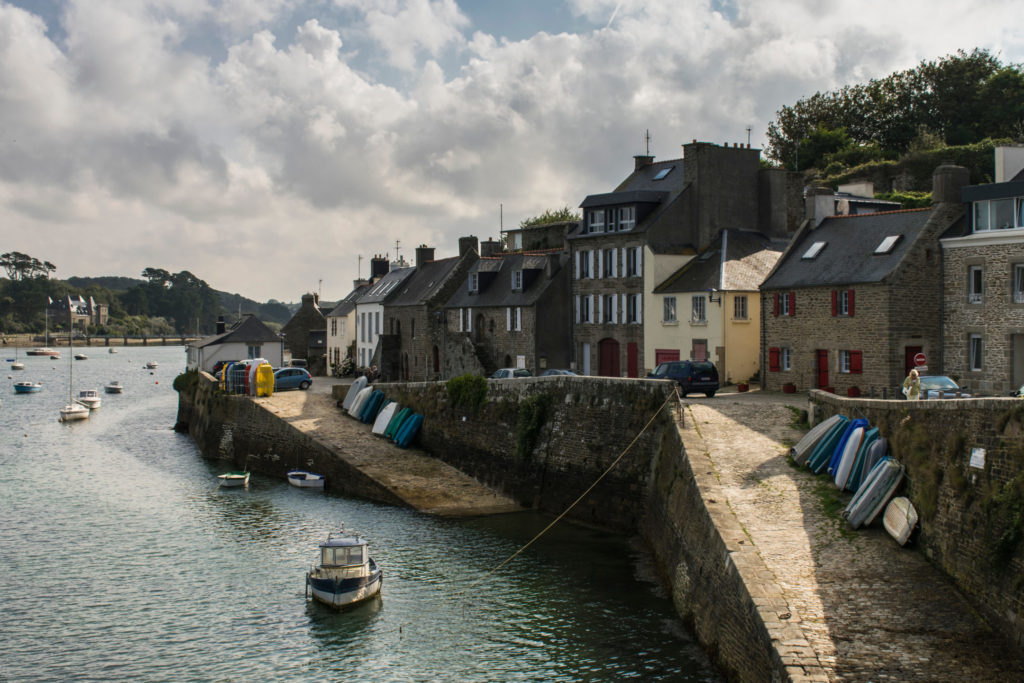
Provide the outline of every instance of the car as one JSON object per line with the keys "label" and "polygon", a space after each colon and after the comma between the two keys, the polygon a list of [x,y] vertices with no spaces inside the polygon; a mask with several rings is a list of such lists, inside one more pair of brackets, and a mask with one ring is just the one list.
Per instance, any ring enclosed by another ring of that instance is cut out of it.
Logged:
{"label": "car", "polygon": [[1018,389],[1014,391],[1009,394],[1010,396],[1020,398],[1024,398],[1024,385],[1021,385]]}
{"label": "car", "polygon": [[274,390],[278,391],[297,388],[303,390],[308,389],[311,385],[313,380],[308,371],[303,368],[291,367],[285,367],[274,372],[275,382]]}
{"label": "car", "polygon": [[231,363],[238,362],[234,360],[222,360],[216,362],[213,367],[211,372],[214,376],[218,377],[221,370],[227,365]]}
{"label": "car", "polygon": [[[921,398],[936,399],[970,398],[971,394],[968,393],[962,388],[951,378],[947,376],[933,375],[920,375],[921,389]],[[960,392],[959,396],[956,392]]]}
{"label": "car", "polygon": [[647,377],[654,379],[672,380],[678,384],[680,392],[683,397],[690,393],[703,393],[709,398],[713,397],[719,388],[719,375],[717,369],[711,361],[680,360],[660,363]]}
{"label": "car", "polygon": [[548,369],[543,371],[540,376],[556,376],[560,375],[571,376],[576,376],[579,374],[571,370],[565,369]]}
{"label": "car", "polygon": [[307,359],[291,359],[289,363],[289,367],[307,368],[308,366]]}
{"label": "car", "polygon": [[521,378],[534,376],[529,370],[521,368],[500,368],[492,374],[491,379]]}

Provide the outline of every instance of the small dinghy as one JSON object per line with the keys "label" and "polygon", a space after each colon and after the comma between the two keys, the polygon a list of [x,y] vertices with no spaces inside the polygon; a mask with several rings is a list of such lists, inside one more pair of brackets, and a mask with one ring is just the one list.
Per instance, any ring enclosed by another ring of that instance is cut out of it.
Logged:
{"label": "small dinghy", "polygon": [[110,381],[104,388],[106,393],[114,394],[118,394],[123,393],[123,387],[119,381]]}
{"label": "small dinghy", "polygon": [[146,370],[147,369],[155,369],[158,367],[158,363],[155,361],[148,361],[145,365]]}
{"label": "small dinghy", "polygon": [[38,382],[23,381],[14,383],[14,389],[16,393],[38,393],[42,389],[42,384]]}
{"label": "small dinghy", "polygon": [[797,465],[804,465],[812,451],[819,442],[840,420],[843,416],[837,414],[832,416],[821,422],[814,427],[794,446],[790,449],[790,453]]}
{"label": "small dinghy", "polygon": [[342,609],[362,602],[380,594],[383,573],[369,554],[368,541],[358,536],[333,537],[329,535],[327,540],[319,544],[320,552],[320,563],[306,574],[307,594],[311,593],[315,600],[337,609]]}
{"label": "small dinghy", "polygon": [[74,354],[74,359],[77,360],[87,360],[88,358],[86,354],[82,353],[78,353]]}
{"label": "small dinghy", "polygon": [[893,495],[902,481],[905,470],[903,465],[890,458],[886,457],[878,462],[869,474],[842,514],[851,529],[856,529],[862,526],[869,526]]}
{"label": "small dinghy", "polygon": [[246,487],[249,482],[250,472],[239,472],[228,472],[217,476],[220,481],[219,486],[227,488],[240,487]]}
{"label": "small dinghy", "polygon": [[886,508],[883,518],[883,526],[899,545],[905,545],[918,523],[918,515],[916,510],[909,499],[905,497],[896,497],[891,500]]}
{"label": "small dinghy", "polygon": [[324,488],[326,478],[322,475],[302,470],[292,470],[287,473],[288,480],[291,485],[302,488]]}
{"label": "small dinghy", "polygon": [[113,354],[118,353],[118,351],[112,347],[108,348],[108,354]]}

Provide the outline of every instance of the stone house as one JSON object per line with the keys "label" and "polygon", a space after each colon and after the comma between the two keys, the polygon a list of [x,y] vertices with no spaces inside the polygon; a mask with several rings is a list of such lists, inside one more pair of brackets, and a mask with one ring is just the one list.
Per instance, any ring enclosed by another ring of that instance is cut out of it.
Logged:
{"label": "stone house", "polygon": [[[301,307],[282,328],[281,332],[284,337],[285,347],[290,353],[292,358],[306,359],[311,373],[316,369],[322,372],[324,368],[318,368],[323,364],[325,350],[323,344],[311,348],[311,332],[322,332],[326,330],[326,321],[323,310],[319,307],[320,301],[317,293],[308,293],[301,296]],[[315,339],[323,337],[312,337]]]}
{"label": "stone house", "polygon": [[765,389],[778,390],[789,384],[799,390],[822,387],[842,394],[886,390],[890,396],[904,379],[917,354],[924,353],[930,373],[942,373],[942,257],[938,237],[964,219],[960,191],[967,181],[967,170],[957,166],[939,166],[933,177],[933,208],[835,216],[832,189],[816,188],[807,194],[808,217],[760,289],[762,329],[761,382]]}
{"label": "stone house", "polygon": [[356,279],[353,283],[353,289],[325,316],[327,329],[326,340],[328,371],[341,364],[347,357],[355,363],[358,356],[356,344],[356,301],[366,293],[369,286],[377,282],[390,271],[391,267],[387,257],[383,255],[376,255],[371,258],[369,279]]}
{"label": "stone house", "polygon": [[284,343],[282,338],[252,314],[245,314],[228,329],[221,315],[216,323],[216,333],[192,343],[186,347],[188,369],[200,368],[209,373],[218,361],[235,361],[256,358],[264,358],[275,368],[282,367]]}
{"label": "stone house", "polygon": [[368,286],[355,302],[354,323],[354,337],[356,344],[356,355],[354,359],[357,367],[363,368],[370,367],[378,350],[379,340],[384,330],[385,303],[396,296],[407,279],[411,277],[416,270],[412,267],[390,269],[374,283]]}
{"label": "stone house", "polygon": [[445,305],[447,335],[444,374],[449,377],[465,373],[490,375],[499,367],[527,368],[536,375],[549,368],[569,368],[571,340],[568,255],[562,248],[551,250],[513,253],[481,258],[470,268],[464,281]]}
{"label": "stone house", "polygon": [[444,306],[464,281],[470,269],[478,259],[477,240],[474,236],[459,239],[460,256],[434,260],[434,248],[421,245],[415,249],[415,272],[399,287],[396,295],[385,303],[385,325],[387,334],[382,335],[378,357],[378,367],[384,378],[411,381],[443,380],[445,338],[447,333]]}
{"label": "stone house", "polygon": [[[782,170],[760,168],[760,151],[743,145],[723,146],[694,142],[684,145],[684,158],[657,162],[650,156],[636,156],[634,170],[612,193],[590,195],[582,202],[583,218],[578,230],[569,236],[572,267],[574,368],[586,375],[641,377],[655,365],[644,337],[649,329],[662,325],[663,311],[651,305],[654,289],[693,257],[716,243],[723,229],[732,228],[754,231],[783,239],[794,231],[801,216],[791,208],[799,204],[799,177]],[[712,358],[717,364],[725,359]]]}
{"label": "stone house", "polygon": [[760,368],[760,284],[775,265],[787,245],[786,240],[772,240],[756,232],[727,229],[721,232],[719,240],[655,287],[650,298],[655,311],[661,311],[661,320],[646,327],[644,356],[652,361],[653,365],[682,358],[706,360],[714,355],[722,384],[748,382]]}
{"label": "stone house", "polygon": [[86,334],[90,327],[106,326],[109,318],[109,305],[97,303],[92,296],[87,299],[79,295],[66,295],[65,297],[50,301],[46,309],[46,314],[57,326],[68,324],[70,311],[70,325]]}
{"label": "stone house", "polygon": [[976,393],[1004,395],[1024,384],[1024,147],[996,148],[995,183],[965,187],[961,197],[967,209],[967,219],[948,231],[941,241],[944,271],[943,369]]}

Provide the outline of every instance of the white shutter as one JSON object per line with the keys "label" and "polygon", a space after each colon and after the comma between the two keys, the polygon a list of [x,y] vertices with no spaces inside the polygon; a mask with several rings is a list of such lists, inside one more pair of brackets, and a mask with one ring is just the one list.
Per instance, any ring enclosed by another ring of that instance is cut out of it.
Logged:
{"label": "white shutter", "polygon": [[574,299],[575,317],[575,321],[578,325],[581,321],[580,298],[580,295],[575,295]]}
{"label": "white shutter", "polygon": [[642,276],[643,272],[643,247],[636,247],[637,253],[636,261],[637,261],[638,276]]}
{"label": "white shutter", "polygon": [[521,323],[522,325],[521,316],[521,307],[516,307],[515,311],[516,313],[515,327],[516,331],[521,331]]}
{"label": "white shutter", "polygon": [[575,262],[575,279],[580,279],[580,259],[581,253],[578,249],[574,254]]}
{"label": "white shutter", "polygon": [[618,300],[618,296],[612,295],[610,301],[611,305],[610,318],[612,324],[616,324],[617,320],[618,306],[617,307]]}
{"label": "white shutter", "polygon": [[461,307],[458,311],[458,331],[460,332],[464,331],[464,321],[465,309]]}
{"label": "white shutter", "polygon": [[603,321],[603,296],[599,295],[596,295],[597,303],[596,314],[597,312],[596,321],[600,325]]}
{"label": "white shutter", "polygon": [[642,314],[643,299],[642,295],[637,295],[637,302],[636,306],[637,312],[637,322],[641,324],[643,323],[643,312]]}
{"label": "white shutter", "polygon": [[599,279],[604,277],[604,273],[602,272],[603,264],[603,250],[597,249],[593,252],[595,256],[595,267],[594,274],[595,272],[595,277]]}
{"label": "white shutter", "polygon": [[589,304],[590,302],[588,318],[587,322],[593,323],[595,319],[594,320],[595,306],[595,295],[589,295]]}
{"label": "white shutter", "polygon": [[507,306],[506,311],[506,330],[511,332],[511,308]]}
{"label": "white shutter", "polygon": [[466,308],[466,332],[472,332],[472,315],[471,308]]}
{"label": "white shutter", "polygon": [[630,296],[626,294],[621,295],[620,323],[625,324],[629,322],[628,310],[628,296]]}
{"label": "white shutter", "polygon": [[622,247],[621,252],[620,277],[626,277],[627,273],[627,247]]}

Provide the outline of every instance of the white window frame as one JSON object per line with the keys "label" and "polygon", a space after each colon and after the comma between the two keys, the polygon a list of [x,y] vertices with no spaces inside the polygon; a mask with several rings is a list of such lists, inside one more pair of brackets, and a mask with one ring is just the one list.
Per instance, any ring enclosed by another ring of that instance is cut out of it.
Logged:
{"label": "white window frame", "polygon": [[1017,263],[1013,265],[1012,281],[1011,285],[1013,289],[1011,293],[1012,302],[1018,304],[1024,304],[1024,263]]}
{"label": "white window frame", "polygon": [[[1010,229],[1024,227],[1024,218],[1021,214],[1022,210],[1021,197],[1007,197],[974,202],[974,224],[973,228],[974,232],[980,232],[994,230]],[[998,211],[993,211],[994,208],[1002,208],[1004,214],[1008,212],[1008,222],[1001,225],[996,225]]]}
{"label": "white window frame", "polygon": [[839,372],[842,374],[850,374],[850,352],[847,350],[839,350],[838,354],[839,366]]}
{"label": "white window frame", "polygon": [[972,265],[968,267],[968,303],[973,304],[980,304],[983,302],[984,288],[984,275],[983,266],[979,265]]}
{"label": "white window frame", "polygon": [[586,323],[592,322],[591,318],[592,306],[591,295],[582,295],[580,302],[581,303],[580,316],[581,322]]}
{"label": "white window frame", "polygon": [[605,232],[605,210],[601,209],[593,209],[588,212],[588,233],[594,234]]}
{"label": "white window frame", "polygon": [[470,273],[468,280],[468,291],[471,293],[475,293],[479,291],[479,277],[478,273]]}
{"label": "white window frame", "polygon": [[791,349],[787,347],[780,347],[779,352],[779,366],[781,371],[791,371]]}
{"label": "white window frame", "polygon": [[790,306],[790,298],[788,292],[781,292],[779,299],[779,316],[789,316]]}
{"label": "white window frame", "polygon": [[513,270],[511,274],[511,287],[513,291],[522,291],[523,287],[523,274],[522,270]]}
{"label": "white window frame", "polygon": [[617,308],[616,303],[617,296],[613,294],[603,296],[602,308],[604,316],[602,322],[606,324],[616,324],[616,312]]}
{"label": "white window frame", "polygon": [[591,258],[589,250],[582,250],[579,252],[580,256],[580,262],[579,279],[592,279],[591,270]]}
{"label": "white window frame", "polygon": [[641,310],[642,300],[640,294],[631,294],[627,296],[628,314],[628,318],[627,322],[630,324],[636,324],[641,322]]}
{"label": "white window frame", "polygon": [[837,315],[844,316],[849,316],[849,297],[850,291],[845,289],[838,292],[837,303]]}
{"label": "white window frame", "polygon": [[635,226],[636,221],[635,206],[628,206],[619,208],[618,225],[618,231],[631,231]]}
{"label": "white window frame", "polygon": [[704,295],[695,295],[691,297],[691,324],[707,324],[707,297]]}
{"label": "white window frame", "polygon": [[969,371],[974,372],[978,372],[983,370],[983,357],[984,347],[982,335],[978,334],[971,334],[968,341],[969,343],[968,355],[969,365]]}
{"label": "white window frame", "polygon": [[663,300],[663,323],[674,324],[678,322],[678,317],[677,300],[675,296],[666,296]]}
{"label": "white window frame", "polygon": [[605,278],[616,278],[616,273],[617,249],[611,248],[602,251],[602,273]]}
{"label": "white window frame", "polygon": [[742,320],[744,321],[749,320],[748,295],[735,295],[733,299],[734,306],[733,317],[734,320]]}

